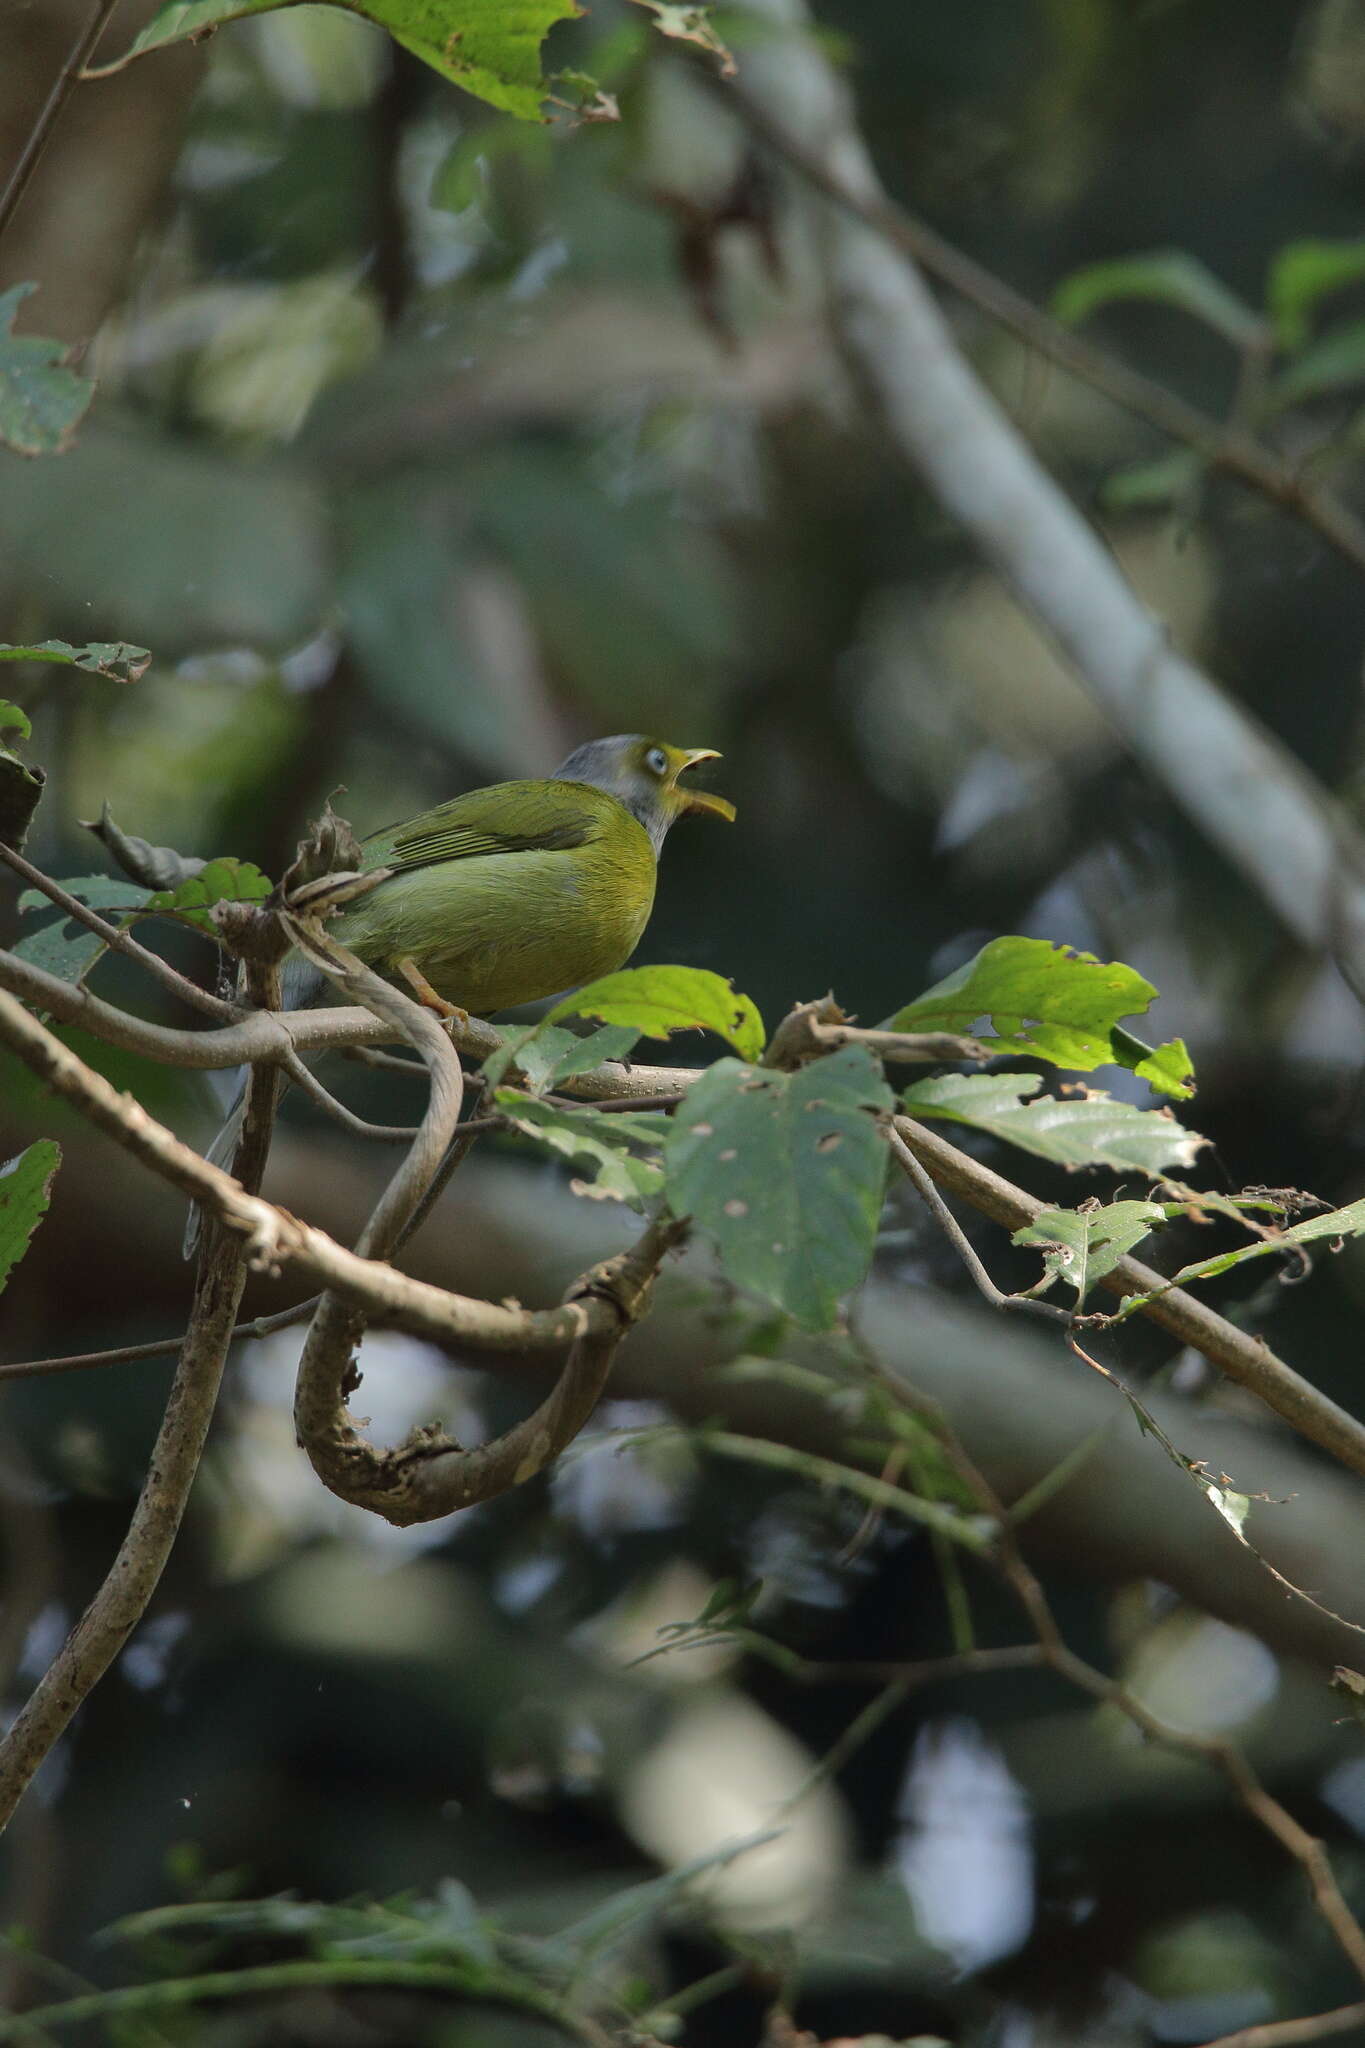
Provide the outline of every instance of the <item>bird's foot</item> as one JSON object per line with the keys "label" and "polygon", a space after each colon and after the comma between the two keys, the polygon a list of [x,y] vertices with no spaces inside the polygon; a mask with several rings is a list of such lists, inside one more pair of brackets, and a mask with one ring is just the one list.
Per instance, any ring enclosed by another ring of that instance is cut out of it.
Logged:
{"label": "bird's foot", "polygon": [[435,991],[411,957],[406,957],[397,962],[397,971],[408,983],[421,1003],[460,1030],[467,1029],[470,1020],[468,1012],[448,1002]]}

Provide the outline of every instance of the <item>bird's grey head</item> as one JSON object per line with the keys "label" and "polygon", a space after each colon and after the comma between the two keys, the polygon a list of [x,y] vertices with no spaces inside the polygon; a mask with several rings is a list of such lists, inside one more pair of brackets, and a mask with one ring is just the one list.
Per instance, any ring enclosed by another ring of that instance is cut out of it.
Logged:
{"label": "bird's grey head", "polygon": [[734,807],[727,800],[707,791],[679,787],[678,777],[698,763],[721,758],[714,750],[676,748],[646,735],[624,734],[588,742],[576,749],[556,770],[556,779],[581,782],[610,792],[635,816],[650,837],[656,856],[671,825],[688,812],[706,812],[734,821]]}

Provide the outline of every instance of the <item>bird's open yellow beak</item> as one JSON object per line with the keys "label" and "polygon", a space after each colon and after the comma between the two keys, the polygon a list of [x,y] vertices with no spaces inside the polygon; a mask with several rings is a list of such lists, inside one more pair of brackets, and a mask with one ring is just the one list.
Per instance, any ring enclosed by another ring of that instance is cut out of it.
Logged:
{"label": "bird's open yellow beak", "polygon": [[710,791],[677,788],[677,777],[700,763],[721,759],[717,749],[704,749],[678,750],[678,762],[674,775],[674,785],[680,799],[683,814],[710,813],[721,817],[728,822],[733,822],[736,814],[734,805],[726,799]]}

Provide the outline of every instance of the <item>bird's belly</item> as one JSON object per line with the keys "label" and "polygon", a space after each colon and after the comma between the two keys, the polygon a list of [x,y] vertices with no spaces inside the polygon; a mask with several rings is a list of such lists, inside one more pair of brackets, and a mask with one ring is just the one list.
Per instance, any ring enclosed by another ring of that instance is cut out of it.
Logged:
{"label": "bird's belly", "polygon": [[567,871],[565,854],[536,852],[492,857],[404,874],[396,896],[382,886],[335,923],[337,936],[377,969],[393,974],[404,957],[413,959],[438,995],[482,1017],[546,997],[613,971],[627,960],[637,944],[652,906],[652,875],[646,891],[631,877]]}

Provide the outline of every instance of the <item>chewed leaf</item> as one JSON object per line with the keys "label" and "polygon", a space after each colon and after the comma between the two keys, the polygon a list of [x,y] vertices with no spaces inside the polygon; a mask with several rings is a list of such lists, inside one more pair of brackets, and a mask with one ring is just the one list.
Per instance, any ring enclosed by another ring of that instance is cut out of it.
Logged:
{"label": "chewed leaf", "polygon": [[68,351],[62,342],[31,335],[14,335],[13,326],[20,302],[37,287],[31,283],[18,283],[0,295],[0,442],[27,456],[63,453],[93,398],[95,384],[64,366]]}
{"label": "chewed leaf", "polygon": [[587,1162],[594,1170],[591,1179],[577,1191],[625,1202],[638,1210],[661,1189],[663,1175],[655,1160],[630,1149],[634,1145],[656,1151],[666,1130],[666,1119],[651,1112],[610,1114],[586,1106],[568,1109],[509,1088],[499,1088],[494,1096],[498,1110],[519,1131],[572,1160]]}
{"label": "chewed leaf", "polygon": [[1008,1141],[1033,1154],[1072,1169],[1093,1166],[1157,1175],[1170,1166],[1190,1165],[1207,1140],[1186,1129],[1166,1110],[1141,1110],[1094,1088],[1061,1097],[1036,1094],[1037,1076],[1013,1074],[985,1075],[952,1073],[914,1083],[901,1098],[912,1116],[965,1123]]}
{"label": "chewed leaf", "polygon": [[30,1145],[24,1152],[0,1165],[0,1290],[4,1285],[11,1270],[24,1254],[34,1232],[48,1207],[52,1182],[61,1160],[61,1150],[53,1140],[41,1139]]}
{"label": "chewed leaf", "polygon": [[150,650],[127,643],[90,643],[79,647],[65,641],[51,639],[31,645],[0,644],[0,662],[23,661],[67,665],[124,682],[136,681],[142,676],[151,660]]}
{"label": "chewed leaf", "polygon": [[[540,46],[552,26],[581,12],[574,0],[520,0],[512,7],[504,0],[344,0],[349,9],[388,30],[395,40],[450,81],[494,106],[528,120],[540,119],[540,103],[546,89],[540,67]],[[168,0],[139,33],[124,56],[104,70],[117,70],[136,56],[174,42],[199,37],[226,22],[274,11],[291,0]]]}
{"label": "chewed leaf", "polygon": [[1102,1206],[1086,1207],[1077,1210],[1054,1208],[1042,1211],[1034,1222],[1013,1233],[1012,1242],[1021,1246],[1035,1246],[1043,1252],[1046,1286],[1059,1279],[1075,1290],[1079,1304],[1089,1289],[1166,1219],[1163,1207],[1156,1203],[1126,1200]]}
{"label": "chewed leaf", "polygon": [[[1159,1087],[1168,1075],[1180,1084],[1168,1092],[1191,1093],[1187,1054],[1176,1043],[1155,1053],[1118,1026],[1121,1018],[1146,1011],[1157,990],[1131,967],[1119,962],[1103,963],[1091,955],[1040,940],[1011,934],[991,942],[967,963],[885,1021],[887,1028],[910,1032],[944,1030],[983,1037],[994,1052],[1035,1055],[1064,1068],[1087,1071],[1108,1062],[1133,1067],[1141,1060],[1156,1062],[1145,1076]],[[995,1037],[973,1029],[981,1018],[989,1019]],[[1172,1070],[1183,1058],[1184,1070],[1177,1078]]]}
{"label": "chewed leaf", "polygon": [[638,1040],[639,1032],[632,1026],[606,1025],[583,1036],[544,1022],[520,1031],[507,1032],[502,1046],[484,1060],[482,1070],[490,1085],[500,1082],[510,1067],[518,1068],[534,1094],[543,1093],[562,1081],[585,1072],[604,1061],[623,1061]]}
{"label": "chewed leaf", "polygon": [[633,1027],[637,1034],[662,1039],[679,1030],[704,1028],[731,1043],[743,1058],[757,1060],[766,1040],[761,1017],[750,998],[735,991],[729,980],[707,969],[662,965],[625,969],[592,982],[555,1006],[544,1021],[551,1025],[568,1016],[590,1016],[609,1024]]}
{"label": "chewed leaf", "polygon": [[788,1074],[725,1058],[693,1084],[673,1118],[665,1150],[667,1200],[676,1214],[691,1214],[714,1240],[729,1279],[767,1298],[809,1330],[830,1328],[842,1297],[863,1280],[871,1258],[882,1200],[887,1148],[878,1120],[892,1104],[880,1066],[863,1047],[851,1046]]}
{"label": "chewed leaf", "polygon": [[229,856],[207,862],[198,873],[189,877],[173,889],[160,890],[149,896],[144,907],[148,911],[171,912],[211,934],[216,929],[211,915],[212,907],[221,901],[262,902],[271,892],[272,882],[252,864]]}
{"label": "chewed leaf", "polygon": [[1365,1235],[1365,1197],[1345,1207],[1321,1213],[1232,1250],[1187,1265],[1162,1284],[1162,1288],[1146,1295],[1126,1296],[1117,1315],[1123,1319],[1169,1289],[1212,1278],[1249,1261],[1326,1239],[1335,1250],[1348,1238]]}

